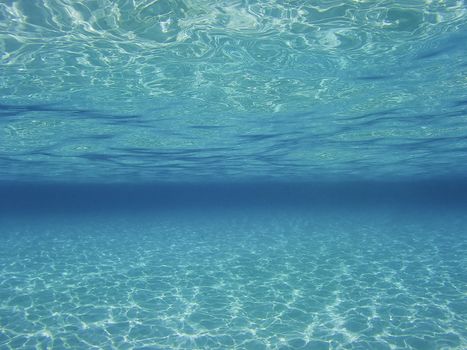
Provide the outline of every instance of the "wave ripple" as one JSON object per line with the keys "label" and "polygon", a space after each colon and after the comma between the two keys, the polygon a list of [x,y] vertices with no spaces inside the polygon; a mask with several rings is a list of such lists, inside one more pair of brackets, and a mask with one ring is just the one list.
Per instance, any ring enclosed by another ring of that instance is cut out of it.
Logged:
{"label": "wave ripple", "polygon": [[[467,132],[465,103],[467,55],[466,7],[462,1],[289,1],[195,1],[109,0],[78,2],[71,0],[10,0],[0,3],[0,103],[0,149],[6,163],[1,169],[4,179],[25,176],[23,162],[29,161],[31,173],[47,178],[51,175],[65,178],[98,179],[111,171],[120,181],[139,174],[143,178],[229,177],[323,177],[442,176],[448,174],[465,174]],[[260,133],[274,137],[250,140],[245,147],[244,135]],[[148,156],[162,153],[165,157]]]}

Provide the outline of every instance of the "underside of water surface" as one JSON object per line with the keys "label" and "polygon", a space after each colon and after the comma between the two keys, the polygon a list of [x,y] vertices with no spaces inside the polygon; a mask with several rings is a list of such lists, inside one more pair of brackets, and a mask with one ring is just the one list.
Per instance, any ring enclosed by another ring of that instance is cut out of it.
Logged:
{"label": "underside of water surface", "polygon": [[225,1],[201,0],[0,0],[0,350],[7,349],[290,349],[467,349],[467,6],[464,0]]}
{"label": "underside of water surface", "polygon": [[180,181],[261,178],[310,180],[349,177],[360,179],[407,177],[462,176],[466,173],[467,156],[466,125],[467,55],[466,6],[464,1],[213,1],[209,0],[193,1],[106,0],[77,2],[72,0],[5,0],[0,2],[0,132],[1,178],[10,180],[115,181]]}

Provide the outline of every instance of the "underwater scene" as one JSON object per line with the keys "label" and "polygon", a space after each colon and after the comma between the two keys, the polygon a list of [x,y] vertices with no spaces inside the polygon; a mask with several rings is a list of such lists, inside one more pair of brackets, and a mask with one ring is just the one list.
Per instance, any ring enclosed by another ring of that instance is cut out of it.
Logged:
{"label": "underwater scene", "polygon": [[340,349],[467,349],[467,3],[463,0],[217,0],[0,0],[0,350],[21,349],[252,349],[302,350]]}

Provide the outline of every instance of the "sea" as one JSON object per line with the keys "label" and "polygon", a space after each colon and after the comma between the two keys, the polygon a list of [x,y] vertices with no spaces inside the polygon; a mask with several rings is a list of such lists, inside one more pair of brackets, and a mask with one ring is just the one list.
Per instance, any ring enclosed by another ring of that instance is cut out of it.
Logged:
{"label": "sea", "polygon": [[131,350],[210,349],[292,350],[353,349],[467,349],[467,2],[459,0],[0,0],[0,349],[120,349]]}

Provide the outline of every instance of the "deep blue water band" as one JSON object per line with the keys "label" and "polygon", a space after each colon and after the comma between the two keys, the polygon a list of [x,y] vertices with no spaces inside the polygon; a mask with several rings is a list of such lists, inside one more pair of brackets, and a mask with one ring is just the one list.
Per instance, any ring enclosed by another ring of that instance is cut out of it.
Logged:
{"label": "deep blue water band", "polygon": [[282,208],[301,208],[327,209],[367,207],[392,208],[416,207],[421,208],[448,208],[463,207],[467,205],[467,182],[461,180],[441,181],[385,182],[354,182],[325,183],[297,182],[288,183],[282,182],[218,183],[198,183],[106,184],[26,183],[0,183],[0,208],[2,212],[27,211],[57,211],[132,210],[157,209],[162,210],[208,208],[249,208],[253,207]]}

